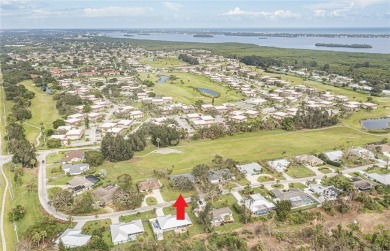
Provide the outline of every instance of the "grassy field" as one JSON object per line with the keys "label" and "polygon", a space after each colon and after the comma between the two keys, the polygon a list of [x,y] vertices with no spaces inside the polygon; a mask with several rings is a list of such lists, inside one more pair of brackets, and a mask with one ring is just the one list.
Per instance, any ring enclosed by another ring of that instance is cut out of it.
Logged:
{"label": "grassy field", "polygon": [[157,200],[153,197],[150,197],[146,198],[146,203],[148,206],[152,206],[157,204]]}
{"label": "grassy field", "polygon": [[31,183],[37,186],[37,179],[34,170],[26,169],[22,177],[22,181],[21,185],[16,185],[12,178],[14,173],[9,172],[8,165],[5,165],[5,171],[10,183],[13,189],[14,199],[12,200],[8,192],[7,194],[6,207],[6,213],[4,223],[5,223],[4,227],[5,233],[7,240],[7,250],[16,250],[17,238],[14,229],[13,223],[8,220],[7,214],[11,209],[17,205],[21,205],[25,207],[27,212],[24,218],[16,223],[19,240],[28,227],[34,225],[38,221],[45,215],[41,209],[38,197],[38,193],[35,191],[30,192],[26,185]]}
{"label": "grassy field", "polygon": [[153,218],[157,217],[156,216],[155,212],[152,210],[145,212],[138,212],[140,213],[130,215],[122,216],[119,218],[120,222],[130,222],[134,220],[140,219],[143,220],[147,220]]}
{"label": "grassy field", "polygon": [[[212,103],[212,98],[204,96],[198,92],[193,89],[196,88],[204,88],[213,90],[220,93],[220,97],[214,99],[214,104],[220,104],[226,102],[239,100],[243,98],[242,94],[235,90],[229,89],[231,88],[221,86],[220,84],[213,81],[207,76],[196,75],[188,73],[173,72],[171,73],[158,73],[161,75],[167,76],[174,75],[179,78],[173,82],[168,80],[164,83],[155,83],[159,78],[156,74],[152,74],[146,73],[140,75],[141,80],[148,79],[153,81],[156,85],[151,89],[158,95],[171,96],[175,102],[180,102],[186,104],[194,104],[196,100],[202,100],[206,103]],[[149,74],[149,78],[147,78]]]}
{"label": "grassy field", "polygon": [[272,181],[273,179],[267,176],[260,176],[257,181],[261,183],[264,182]]}
{"label": "grassy field", "polygon": [[142,62],[140,63],[146,64],[152,67],[157,68],[169,68],[171,67],[184,66],[188,64],[180,60],[176,57],[158,57],[151,60],[151,58],[145,58],[139,61]]}
{"label": "grassy field", "polygon": [[82,233],[92,235],[93,231],[96,229],[103,228],[103,226],[105,230],[104,231],[102,234],[103,236],[103,240],[110,246],[114,244],[112,244],[110,232],[109,227],[111,224],[111,219],[105,219],[103,220],[89,221],[85,223],[85,224],[82,228]]}
{"label": "grassy field", "polygon": [[[46,129],[52,128],[52,122],[61,117],[60,116],[56,108],[56,103],[53,99],[51,95],[43,92],[37,87],[33,86],[31,80],[21,82],[29,91],[33,91],[35,93],[35,97],[31,101],[31,105],[30,109],[32,113],[32,118],[26,121],[27,125],[25,123],[24,127],[26,131],[26,139],[35,144],[36,143],[36,139],[40,132],[41,122]],[[41,143],[42,145],[42,139],[40,139]]]}
{"label": "grassy field", "polygon": [[332,173],[332,172],[329,168],[325,167],[319,167],[318,170],[323,173],[325,174]]}
{"label": "grassy field", "polygon": [[308,187],[304,184],[302,183],[290,183],[289,186],[291,188],[298,188],[302,190]]}
{"label": "grassy field", "polygon": [[177,148],[183,153],[179,154],[170,154],[164,155],[154,153],[144,157],[136,157],[129,161],[114,163],[106,163],[101,167],[106,169],[108,173],[108,179],[115,180],[116,177],[124,173],[129,173],[135,182],[143,180],[154,176],[153,169],[173,168],[172,174],[178,174],[190,172],[195,165],[203,163],[210,164],[215,155],[219,155],[225,158],[232,158],[238,161],[243,162],[274,159],[283,156],[284,151],[289,156],[293,156],[306,153],[318,153],[327,150],[331,150],[335,148],[343,148],[351,145],[355,146],[377,141],[382,140],[384,136],[372,135],[348,128],[340,127],[335,127],[311,131],[305,131],[289,132],[276,130],[274,131],[264,131],[257,133],[245,133],[214,140],[203,140],[187,142],[182,141]]}

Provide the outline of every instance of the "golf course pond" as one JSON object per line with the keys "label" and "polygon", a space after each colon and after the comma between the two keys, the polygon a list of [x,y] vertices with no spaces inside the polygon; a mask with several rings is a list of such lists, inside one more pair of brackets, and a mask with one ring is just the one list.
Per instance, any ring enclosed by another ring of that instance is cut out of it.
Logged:
{"label": "golf course pond", "polygon": [[203,88],[197,88],[196,90],[198,91],[205,96],[212,97],[219,97],[220,95],[220,93],[209,89]]}
{"label": "golf course pond", "polygon": [[370,119],[363,120],[362,119],[361,124],[365,129],[370,130],[382,130],[390,128],[389,125],[390,121],[390,117],[386,118]]}

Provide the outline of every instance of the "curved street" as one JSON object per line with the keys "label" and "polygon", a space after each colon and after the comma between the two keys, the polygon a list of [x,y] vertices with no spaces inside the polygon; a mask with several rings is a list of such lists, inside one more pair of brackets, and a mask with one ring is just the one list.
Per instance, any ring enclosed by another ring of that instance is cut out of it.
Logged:
{"label": "curved street", "polygon": [[[57,211],[55,208],[49,205],[48,192],[47,193],[46,162],[42,165],[42,160],[45,160],[47,155],[54,151],[41,151],[38,156],[39,164],[38,193],[40,202],[45,211],[54,217],[65,221],[68,220],[70,215]],[[167,207],[173,205],[175,201],[169,201],[152,206],[148,206],[135,209],[102,214],[86,216],[75,216],[71,215],[74,222],[82,222],[94,220],[99,219],[109,219],[127,215],[135,214],[139,212],[144,212],[155,209]],[[303,182],[310,181],[314,179],[321,179],[325,177],[325,176],[330,177],[337,175],[337,173],[331,173],[327,174],[323,174],[314,176],[289,180],[279,180],[279,184],[286,184],[294,182]],[[352,173],[358,171],[366,169],[374,164],[367,165],[353,168],[348,168],[341,171],[344,174]],[[272,185],[277,184],[277,181],[269,181],[265,182],[256,184],[252,184],[251,187],[259,187],[262,185]],[[245,186],[240,186],[235,187],[230,192],[237,192],[243,190]],[[189,198],[184,198],[188,203],[192,200]]]}

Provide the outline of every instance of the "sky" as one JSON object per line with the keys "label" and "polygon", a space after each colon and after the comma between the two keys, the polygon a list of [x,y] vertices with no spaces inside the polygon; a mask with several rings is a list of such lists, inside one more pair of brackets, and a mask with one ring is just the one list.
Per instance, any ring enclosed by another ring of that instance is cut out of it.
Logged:
{"label": "sky", "polygon": [[87,0],[0,0],[0,28],[5,29],[74,28],[130,28],[252,28],[319,27],[390,27],[390,0],[330,0],[326,1],[316,0],[253,0],[247,1],[235,0],[221,1],[217,0],[199,1],[158,1],[154,0],[134,1],[124,0],[120,1],[112,0],[101,1]]}

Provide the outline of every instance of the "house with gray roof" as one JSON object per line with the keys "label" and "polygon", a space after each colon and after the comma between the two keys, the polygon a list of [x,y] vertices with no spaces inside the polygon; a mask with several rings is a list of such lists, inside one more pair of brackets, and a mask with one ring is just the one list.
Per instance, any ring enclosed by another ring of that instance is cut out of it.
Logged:
{"label": "house with gray roof", "polygon": [[262,165],[261,167],[258,163],[252,162],[254,163],[250,163],[242,165],[237,165],[238,170],[246,176],[251,176],[261,174],[262,170]]}
{"label": "house with gray roof", "polygon": [[212,213],[212,218],[211,222],[213,226],[219,226],[228,223],[230,223],[234,222],[233,214],[232,210],[228,207],[223,207],[225,208],[214,209]]}
{"label": "house with gray roof", "polygon": [[136,240],[136,235],[144,232],[144,228],[142,222],[142,220],[134,220],[134,221],[126,223],[119,223],[110,225],[110,229],[112,241],[114,245]]}
{"label": "house with gray roof", "polygon": [[208,173],[208,178],[210,182],[214,184],[229,180],[234,178],[233,175],[229,169],[225,168],[226,169],[221,169],[209,170]]}
{"label": "house with gray roof", "polygon": [[65,231],[55,242],[56,244],[60,244],[58,243],[62,242],[66,248],[73,248],[80,247],[85,245],[90,241],[91,237],[92,236],[88,235],[81,234],[81,230],[71,229],[69,228],[65,230]]}
{"label": "house with gray roof", "polygon": [[173,175],[169,176],[169,179],[173,181],[177,178],[180,177],[184,177],[188,178],[191,182],[195,182],[195,176],[193,174],[189,173],[184,173],[186,174]]}
{"label": "house with gray roof", "polygon": [[61,166],[62,170],[66,173],[64,174],[77,175],[82,174],[84,172],[88,170],[89,170],[89,164],[83,163],[81,164],[65,164]]}
{"label": "house with gray roof", "polygon": [[386,174],[371,173],[367,173],[366,176],[374,181],[384,185],[390,185],[390,173]]}
{"label": "house with gray roof", "polygon": [[375,154],[370,151],[364,148],[360,147],[352,149],[350,149],[348,150],[347,154],[350,155],[363,159],[375,159]]}
{"label": "house with gray roof", "polygon": [[335,150],[337,151],[324,152],[324,155],[330,160],[335,162],[339,162],[343,156],[343,152],[340,150]]}
{"label": "house with gray roof", "polygon": [[310,185],[310,191],[311,191],[318,195],[320,201],[331,200],[336,200],[341,192],[342,191],[338,189],[333,186],[324,186],[320,184]]}
{"label": "house with gray roof", "polygon": [[307,206],[315,203],[316,201],[313,197],[305,193],[299,189],[297,188],[291,188],[291,189],[285,192],[278,189],[274,189],[270,191],[275,197],[274,201],[276,202],[284,200],[288,200],[292,203],[292,208],[297,208]]}

